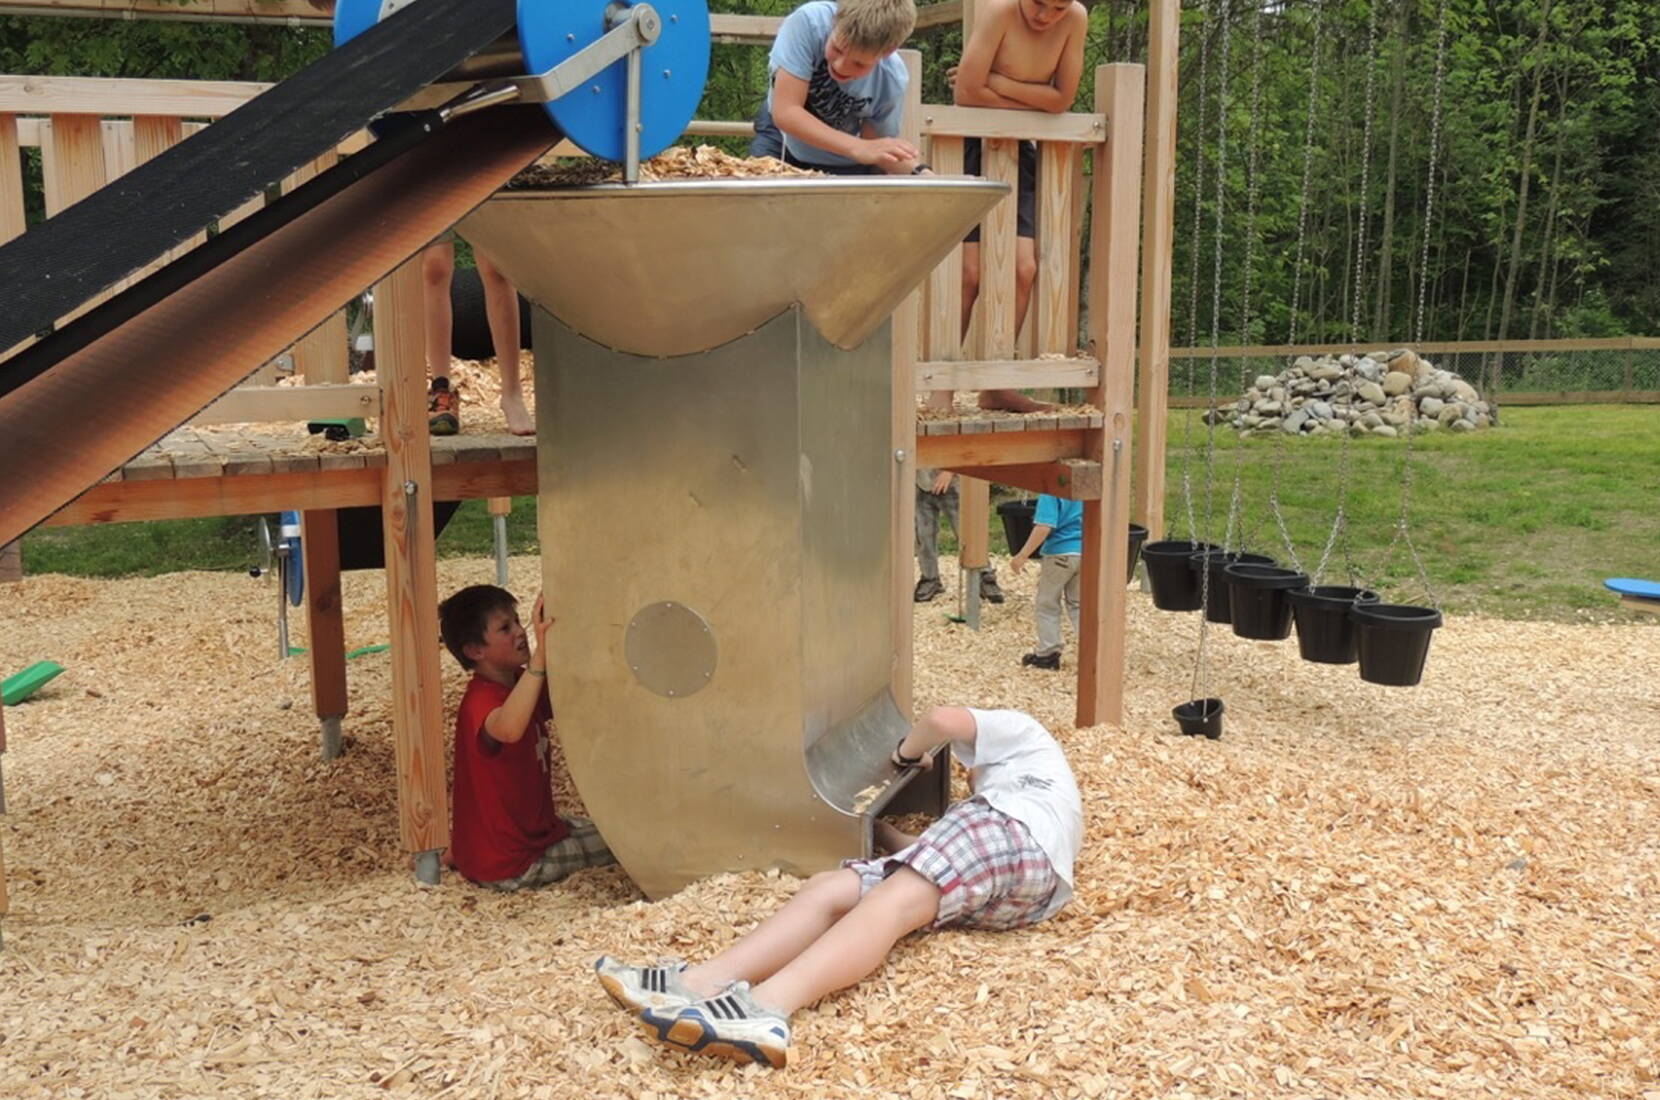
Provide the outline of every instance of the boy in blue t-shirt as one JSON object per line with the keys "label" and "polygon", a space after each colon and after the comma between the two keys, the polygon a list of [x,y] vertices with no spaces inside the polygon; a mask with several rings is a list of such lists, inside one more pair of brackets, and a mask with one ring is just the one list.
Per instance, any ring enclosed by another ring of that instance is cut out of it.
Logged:
{"label": "boy in blue t-shirt", "polygon": [[1036,650],[1022,657],[1022,665],[1052,670],[1059,669],[1062,643],[1060,618],[1063,600],[1075,634],[1079,627],[1083,503],[1041,493],[1037,501],[1031,535],[1010,561],[1010,569],[1018,575],[1032,555],[1041,549],[1042,563],[1034,605],[1037,640]]}
{"label": "boy in blue t-shirt", "polygon": [[914,0],[812,0],[793,11],[781,24],[769,57],[770,90],[762,111],[782,135],[782,158],[791,165],[836,174],[916,174],[927,170],[914,146],[898,136],[909,73],[895,53],[915,27]]}

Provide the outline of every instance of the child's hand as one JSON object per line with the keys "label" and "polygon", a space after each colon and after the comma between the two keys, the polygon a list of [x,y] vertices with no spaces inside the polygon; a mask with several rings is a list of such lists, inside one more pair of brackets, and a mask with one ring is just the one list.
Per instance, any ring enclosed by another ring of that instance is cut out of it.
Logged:
{"label": "child's hand", "polygon": [[539,594],[534,604],[532,628],[536,639],[537,648],[540,649],[545,643],[545,637],[548,630],[554,622],[553,618],[547,615],[543,594]]}
{"label": "child's hand", "polygon": [[1018,553],[1010,559],[1009,563],[1011,571],[1016,574],[1020,574],[1029,560],[1024,556]]}
{"label": "child's hand", "polygon": [[861,140],[854,152],[854,159],[859,163],[867,165],[880,165],[886,163],[895,163],[919,159],[919,153],[915,146],[903,139],[892,137],[885,137]]}
{"label": "child's hand", "polygon": [[930,492],[937,495],[945,493],[950,487],[954,476],[951,472],[942,470],[937,473],[933,481]]}
{"label": "child's hand", "polygon": [[947,68],[946,75],[949,87],[955,92],[957,77],[960,69],[960,65],[953,65]]}

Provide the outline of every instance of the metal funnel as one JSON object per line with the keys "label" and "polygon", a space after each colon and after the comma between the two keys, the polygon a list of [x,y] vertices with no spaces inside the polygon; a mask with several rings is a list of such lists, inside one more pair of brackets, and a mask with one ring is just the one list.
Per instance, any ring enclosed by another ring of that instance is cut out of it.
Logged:
{"label": "metal funnel", "polygon": [[817,178],[700,180],[500,192],[459,223],[457,232],[488,254],[525,296],[595,343],[637,355],[667,357],[701,352],[739,338],[798,303],[822,336],[837,347],[853,348],[865,339],[1009,189],[1004,183],[968,178]]}

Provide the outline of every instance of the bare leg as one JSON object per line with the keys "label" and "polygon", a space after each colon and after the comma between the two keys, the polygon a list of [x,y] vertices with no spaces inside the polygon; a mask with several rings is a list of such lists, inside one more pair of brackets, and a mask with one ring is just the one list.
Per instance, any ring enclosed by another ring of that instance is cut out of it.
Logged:
{"label": "bare leg", "polygon": [[520,321],[517,291],[484,254],[476,250],[474,255],[484,292],[487,318],[502,380],[501,406],[510,432],[516,435],[532,435],[535,430],[534,421],[524,401],[520,372],[519,335]]}
{"label": "bare leg", "polygon": [[682,973],[681,980],[695,995],[711,996],[731,980],[758,982],[768,978],[796,957],[860,902],[860,882],[858,873],[848,868],[815,874],[783,907],[719,955]]}
{"label": "bare leg", "polygon": [[888,854],[898,852],[916,842],[918,838],[916,835],[905,833],[892,824],[882,819],[877,819],[873,824],[874,840],[878,849]]}
{"label": "bare leg", "polygon": [[898,939],[936,919],[941,894],[937,886],[909,867],[903,867],[869,892],[855,907],[769,978],[754,987],[752,993],[757,1004],[786,1015],[834,991],[853,985],[878,969]]}
{"label": "bare leg", "polygon": [[[1019,333],[1026,319],[1036,275],[1035,239],[1020,236],[1017,240],[1016,265],[1015,332]],[[1051,404],[1035,400],[1015,390],[982,390],[979,400],[980,408],[1026,413],[1047,411],[1055,407]]]}
{"label": "bare leg", "polygon": [[441,241],[428,246],[422,253],[421,262],[427,364],[429,375],[434,378],[448,378],[451,372],[452,314],[450,286],[454,265],[454,244],[448,241]]}

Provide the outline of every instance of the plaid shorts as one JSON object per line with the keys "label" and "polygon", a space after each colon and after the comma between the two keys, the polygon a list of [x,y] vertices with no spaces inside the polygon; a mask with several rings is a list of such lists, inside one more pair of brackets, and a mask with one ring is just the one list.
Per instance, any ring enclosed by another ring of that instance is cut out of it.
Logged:
{"label": "plaid shorts", "polygon": [[535,862],[516,878],[480,884],[494,890],[508,892],[539,887],[554,883],[583,868],[614,864],[616,860],[591,820],[577,817],[565,819],[569,827],[567,835],[547,848]]}
{"label": "plaid shorts", "polygon": [[912,845],[888,857],[847,861],[842,865],[860,873],[861,896],[903,866],[907,865],[940,888],[941,898],[933,929],[950,925],[991,930],[1005,930],[1032,924],[1043,917],[1060,881],[1050,861],[1023,824],[976,797],[956,803]]}

